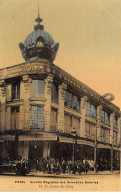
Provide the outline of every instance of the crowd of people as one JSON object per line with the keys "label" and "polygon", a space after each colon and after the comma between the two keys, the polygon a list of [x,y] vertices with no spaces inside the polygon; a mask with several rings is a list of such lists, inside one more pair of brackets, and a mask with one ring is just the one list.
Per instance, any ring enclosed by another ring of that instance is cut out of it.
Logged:
{"label": "crowd of people", "polygon": [[43,158],[38,160],[37,159],[36,167],[36,171],[39,171],[44,173],[53,174],[51,173],[55,174],[59,174],[61,173],[66,174],[64,173],[72,174],[70,173],[74,174],[77,173],[81,174],[83,172],[87,174],[90,168],[91,168],[89,163],[88,161],[84,159],[83,161],[77,160],[79,161],[70,161],[72,160],[65,161],[63,158],[60,162],[58,159],[50,158]]}
{"label": "crowd of people", "polygon": [[[68,160],[67,161],[64,159],[60,160],[56,158],[42,158],[38,159],[34,159],[34,161],[31,161],[27,159],[20,160],[14,161],[7,160],[1,161],[3,163],[0,163],[4,165],[6,164],[6,167],[3,168],[1,165],[0,170],[0,172],[7,170],[11,169],[11,170],[15,168],[16,174],[17,175],[22,175],[24,176],[31,171],[33,171],[33,169],[36,169],[36,171],[45,173],[50,174],[62,174],[60,173],[67,174],[74,174],[78,173],[80,175],[83,171],[83,173],[87,174],[89,170],[95,171],[94,170],[94,161],[92,160],[85,159],[76,161]],[[111,168],[110,162],[107,162],[107,160],[101,160],[100,158],[100,162],[99,160],[96,167],[97,168],[97,172],[99,171],[110,170]],[[119,170],[117,161],[116,163],[115,161],[113,166],[114,170]],[[9,163],[10,167],[8,166],[7,166]]]}

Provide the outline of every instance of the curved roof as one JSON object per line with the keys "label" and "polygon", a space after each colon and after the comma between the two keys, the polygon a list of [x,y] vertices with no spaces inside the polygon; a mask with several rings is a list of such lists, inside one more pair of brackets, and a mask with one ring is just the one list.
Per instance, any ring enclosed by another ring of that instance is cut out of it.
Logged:
{"label": "curved roof", "polygon": [[48,32],[47,32],[43,30],[38,29],[34,31],[28,35],[24,42],[24,45],[26,48],[30,47],[31,44],[31,46],[36,44],[36,40],[40,37],[42,37],[44,41],[44,43],[46,43],[50,44],[50,45],[54,43],[54,41]]}

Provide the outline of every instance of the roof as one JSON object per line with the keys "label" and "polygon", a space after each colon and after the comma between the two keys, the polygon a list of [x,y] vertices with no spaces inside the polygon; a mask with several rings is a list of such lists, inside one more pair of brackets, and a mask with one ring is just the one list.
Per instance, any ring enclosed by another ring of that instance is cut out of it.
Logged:
{"label": "roof", "polygon": [[42,37],[44,41],[44,43],[50,44],[50,45],[54,43],[54,41],[48,32],[45,31],[40,29],[38,29],[34,31],[28,35],[24,42],[24,46],[27,48],[33,46],[35,46],[36,42],[39,37]]}

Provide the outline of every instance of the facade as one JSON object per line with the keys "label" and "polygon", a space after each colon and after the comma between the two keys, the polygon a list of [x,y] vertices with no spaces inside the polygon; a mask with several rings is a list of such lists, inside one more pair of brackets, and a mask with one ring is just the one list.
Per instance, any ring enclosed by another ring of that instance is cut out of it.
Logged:
{"label": "facade", "polygon": [[0,70],[0,140],[1,158],[16,159],[24,159],[28,158],[33,161],[43,157],[49,157],[68,160],[82,160],[84,159],[93,160],[97,163],[102,162],[107,164],[107,169],[117,169],[119,162],[120,123],[120,110],[118,107],[96,92],[57,66],[53,64],[59,44],[54,42],[50,35],[44,31],[44,27],[40,25],[41,21],[40,17],[38,15],[37,25],[34,32],[27,37],[24,42],[19,44],[23,56],[26,61],[25,63],[5,68]]}

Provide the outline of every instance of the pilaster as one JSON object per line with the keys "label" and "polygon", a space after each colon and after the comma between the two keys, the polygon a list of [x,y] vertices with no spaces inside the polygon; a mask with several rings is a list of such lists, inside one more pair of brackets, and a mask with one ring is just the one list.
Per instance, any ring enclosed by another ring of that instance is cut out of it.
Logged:
{"label": "pilaster", "polygon": [[100,105],[98,106],[97,107],[97,115],[96,124],[97,128],[96,126],[97,130],[97,137],[98,141],[101,141],[101,125],[100,127],[101,121],[101,112],[103,108],[103,107],[104,106]]}
{"label": "pilaster", "polygon": [[50,157],[50,146],[49,142],[45,142],[47,141],[43,142],[43,158]]}
{"label": "pilaster", "polygon": [[81,109],[81,114],[80,127],[80,132],[79,136],[84,137],[85,137],[85,119],[86,113],[87,101],[87,97],[85,96],[81,98],[80,107],[81,107],[80,111]]}
{"label": "pilaster", "polygon": [[3,132],[4,132],[6,127],[5,126],[5,121],[6,107],[6,85],[4,80],[1,80],[0,83],[0,98],[1,104],[0,105],[1,119],[0,120],[3,120],[1,122],[1,126],[0,131]]}
{"label": "pilaster", "polygon": [[110,127],[111,125],[110,134],[110,144],[114,145],[113,144],[113,140],[114,138],[113,133],[114,125],[114,121],[115,113],[111,113],[110,116]]}
{"label": "pilaster", "polygon": [[23,120],[24,124],[24,129],[27,130],[30,128],[30,104],[29,100],[30,96],[30,91],[31,77],[30,79],[28,75],[24,75],[26,76],[23,76],[23,79],[21,83],[20,94],[20,99],[24,99],[24,104],[23,108],[20,109],[20,116],[21,116],[20,120]]}
{"label": "pilaster", "polygon": [[51,92],[52,88],[53,76],[49,75],[45,80],[45,97],[46,101],[44,109],[44,115],[45,127],[45,131],[50,131],[50,126],[51,112]]}
{"label": "pilaster", "polygon": [[67,88],[67,85],[63,83],[62,84],[58,86],[59,90],[59,103],[58,118],[58,129],[63,131],[61,132],[64,132],[64,106],[65,96],[65,92]]}
{"label": "pilaster", "polygon": [[120,118],[119,116],[117,125],[118,131],[118,135],[117,144],[119,145],[120,144],[121,136],[121,116]]}

